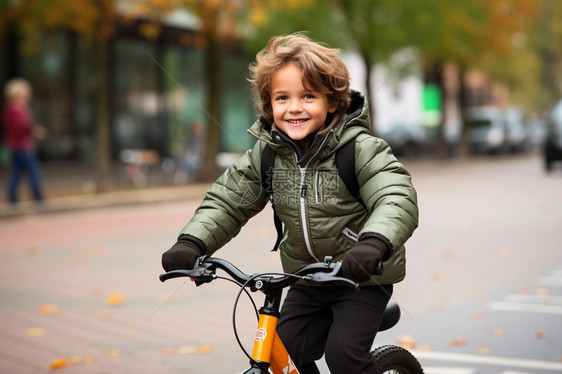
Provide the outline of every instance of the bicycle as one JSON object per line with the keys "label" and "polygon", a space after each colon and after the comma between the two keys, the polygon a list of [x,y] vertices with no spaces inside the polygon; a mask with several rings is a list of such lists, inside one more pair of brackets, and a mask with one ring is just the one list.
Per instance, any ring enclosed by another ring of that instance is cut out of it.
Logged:
{"label": "bicycle", "polygon": [[[242,350],[250,360],[251,367],[243,374],[264,374],[272,372],[274,374],[298,374],[299,372],[276,332],[277,321],[280,315],[280,308],[283,289],[300,280],[319,285],[342,285],[357,288],[358,284],[349,279],[338,276],[341,266],[341,261],[333,262],[331,257],[326,257],[324,261],[308,265],[291,274],[283,273],[266,273],[250,275],[244,273],[227,260],[206,256],[201,256],[196,261],[194,268],[190,270],[174,270],[160,275],[161,282],[178,277],[190,277],[199,286],[217,279],[223,279],[231,281],[240,286],[240,291],[236,297],[233,315],[233,321],[235,336]],[[265,302],[258,312],[258,325],[251,355],[245,350],[236,332],[235,316],[237,303],[244,291],[253,300],[247,289],[253,292],[260,291],[265,294]],[[371,352],[380,374],[423,374],[423,369],[415,357],[407,350],[401,347],[393,345],[385,345],[375,348]],[[394,326],[400,318],[400,309],[397,303],[391,300],[385,310],[379,331],[387,330]],[[217,276],[217,269],[224,271],[229,277]]]}

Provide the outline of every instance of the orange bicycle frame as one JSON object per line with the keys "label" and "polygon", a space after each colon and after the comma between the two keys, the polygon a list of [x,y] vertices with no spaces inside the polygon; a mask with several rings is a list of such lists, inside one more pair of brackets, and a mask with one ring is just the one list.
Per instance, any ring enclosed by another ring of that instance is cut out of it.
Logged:
{"label": "orange bicycle frame", "polygon": [[276,329],[278,318],[274,315],[267,314],[260,310],[258,326],[253,348],[252,359],[258,363],[268,365],[274,374],[299,374],[298,370],[295,366],[283,343],[277,334]]}

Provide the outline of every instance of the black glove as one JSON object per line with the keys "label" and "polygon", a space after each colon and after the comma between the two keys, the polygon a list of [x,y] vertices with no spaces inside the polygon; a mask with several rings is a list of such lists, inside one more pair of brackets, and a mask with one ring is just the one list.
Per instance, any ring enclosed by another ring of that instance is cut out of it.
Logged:
{"label": "black glove", "polygon": [[194,266],[196,259],[205,253],[204,244],[198,239],[188,235],[180,235],[176,243],[167,251],[162,254],[162,265],[165,271],[178,270],[191,270]]}
{"label": "black glove", "polygon": [[371,236],[360,240],[355,246],[344,254],[341,271],[343,276],[357,282],[363,282],[369,280],[374,275],[381,275],[383,266],[379,266],[379,262],[381,262],[389,252],[389,248],[384,241],[376,237]]}

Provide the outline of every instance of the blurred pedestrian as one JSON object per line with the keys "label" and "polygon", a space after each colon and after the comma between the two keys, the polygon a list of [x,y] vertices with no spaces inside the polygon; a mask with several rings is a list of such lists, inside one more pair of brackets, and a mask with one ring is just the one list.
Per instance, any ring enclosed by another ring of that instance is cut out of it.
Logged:
{"label": "blurred pedestrian", "polygon": [[6,101],[2,113],[2,121],[4,128],[4,138],[11,157],[11,169],[8,181],[8,200],[15,205],[18,200],[17,188],[22,174],[27,173],[29,178],[34,199],[39,203],[43,200],[40,176],[40,167],[35,148],[34,138],[44,140],[48,135],[48,131],[45,127],[35,124],[29,105],[32,95],[32,86],[27,80],[20,78],[13,78],[6,83],[4,90]]}

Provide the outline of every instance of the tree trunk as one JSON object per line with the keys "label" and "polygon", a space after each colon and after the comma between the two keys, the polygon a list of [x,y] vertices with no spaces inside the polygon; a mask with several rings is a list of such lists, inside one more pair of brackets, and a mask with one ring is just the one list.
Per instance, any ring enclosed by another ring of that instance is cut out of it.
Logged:
{"label": "tree trunk", "polygon": [[110,135],[108,97],[109,89],[108,84],[107,46],[104,39],[96,39],[95,47],[96,51],[97,85],[96,100],[97,100],[96,137],[96,149],[95,176],[96,192],[106,192],[110,165]]}
{"label": "tree trunk", "polygon": [[376,114],[374,97],[375,93],[373,92],[372,85],[372,71],[373,65],[371,59],[367,53],[362,53],[361,55],[363,59],[366,76],[365,75],[366,95],[366,99],[368,104],[370,121],[371,123],[371,130],[372,134],[376,136],[377,134],[376,120],[375,116]]}
{"label": "tree trunk", "polygon": [[208,116],[208,122],[204,155],[200,177],[202,181],[213,181],[218,175],[218,171],[215,159],[220,149],[221,133],[221,117],[222,89],[221,90],[222,74],[221,53],[220,44],[216,36],[213,35],[212,29],[207,36],[207,47],[206,80],[208,84],[207,100]]}
{"label": "tree trunk", "polygon": [[463,66],[460,67],[459,78],[460,85],[459,90],[459,102],[461,114],[461,131],[459,143],[459,155],[463,158],[471,156],[471,149],[468,136],[469,125],[467,120],[468,102],[466,82],[465,75],[466,77],[466,68]]}

